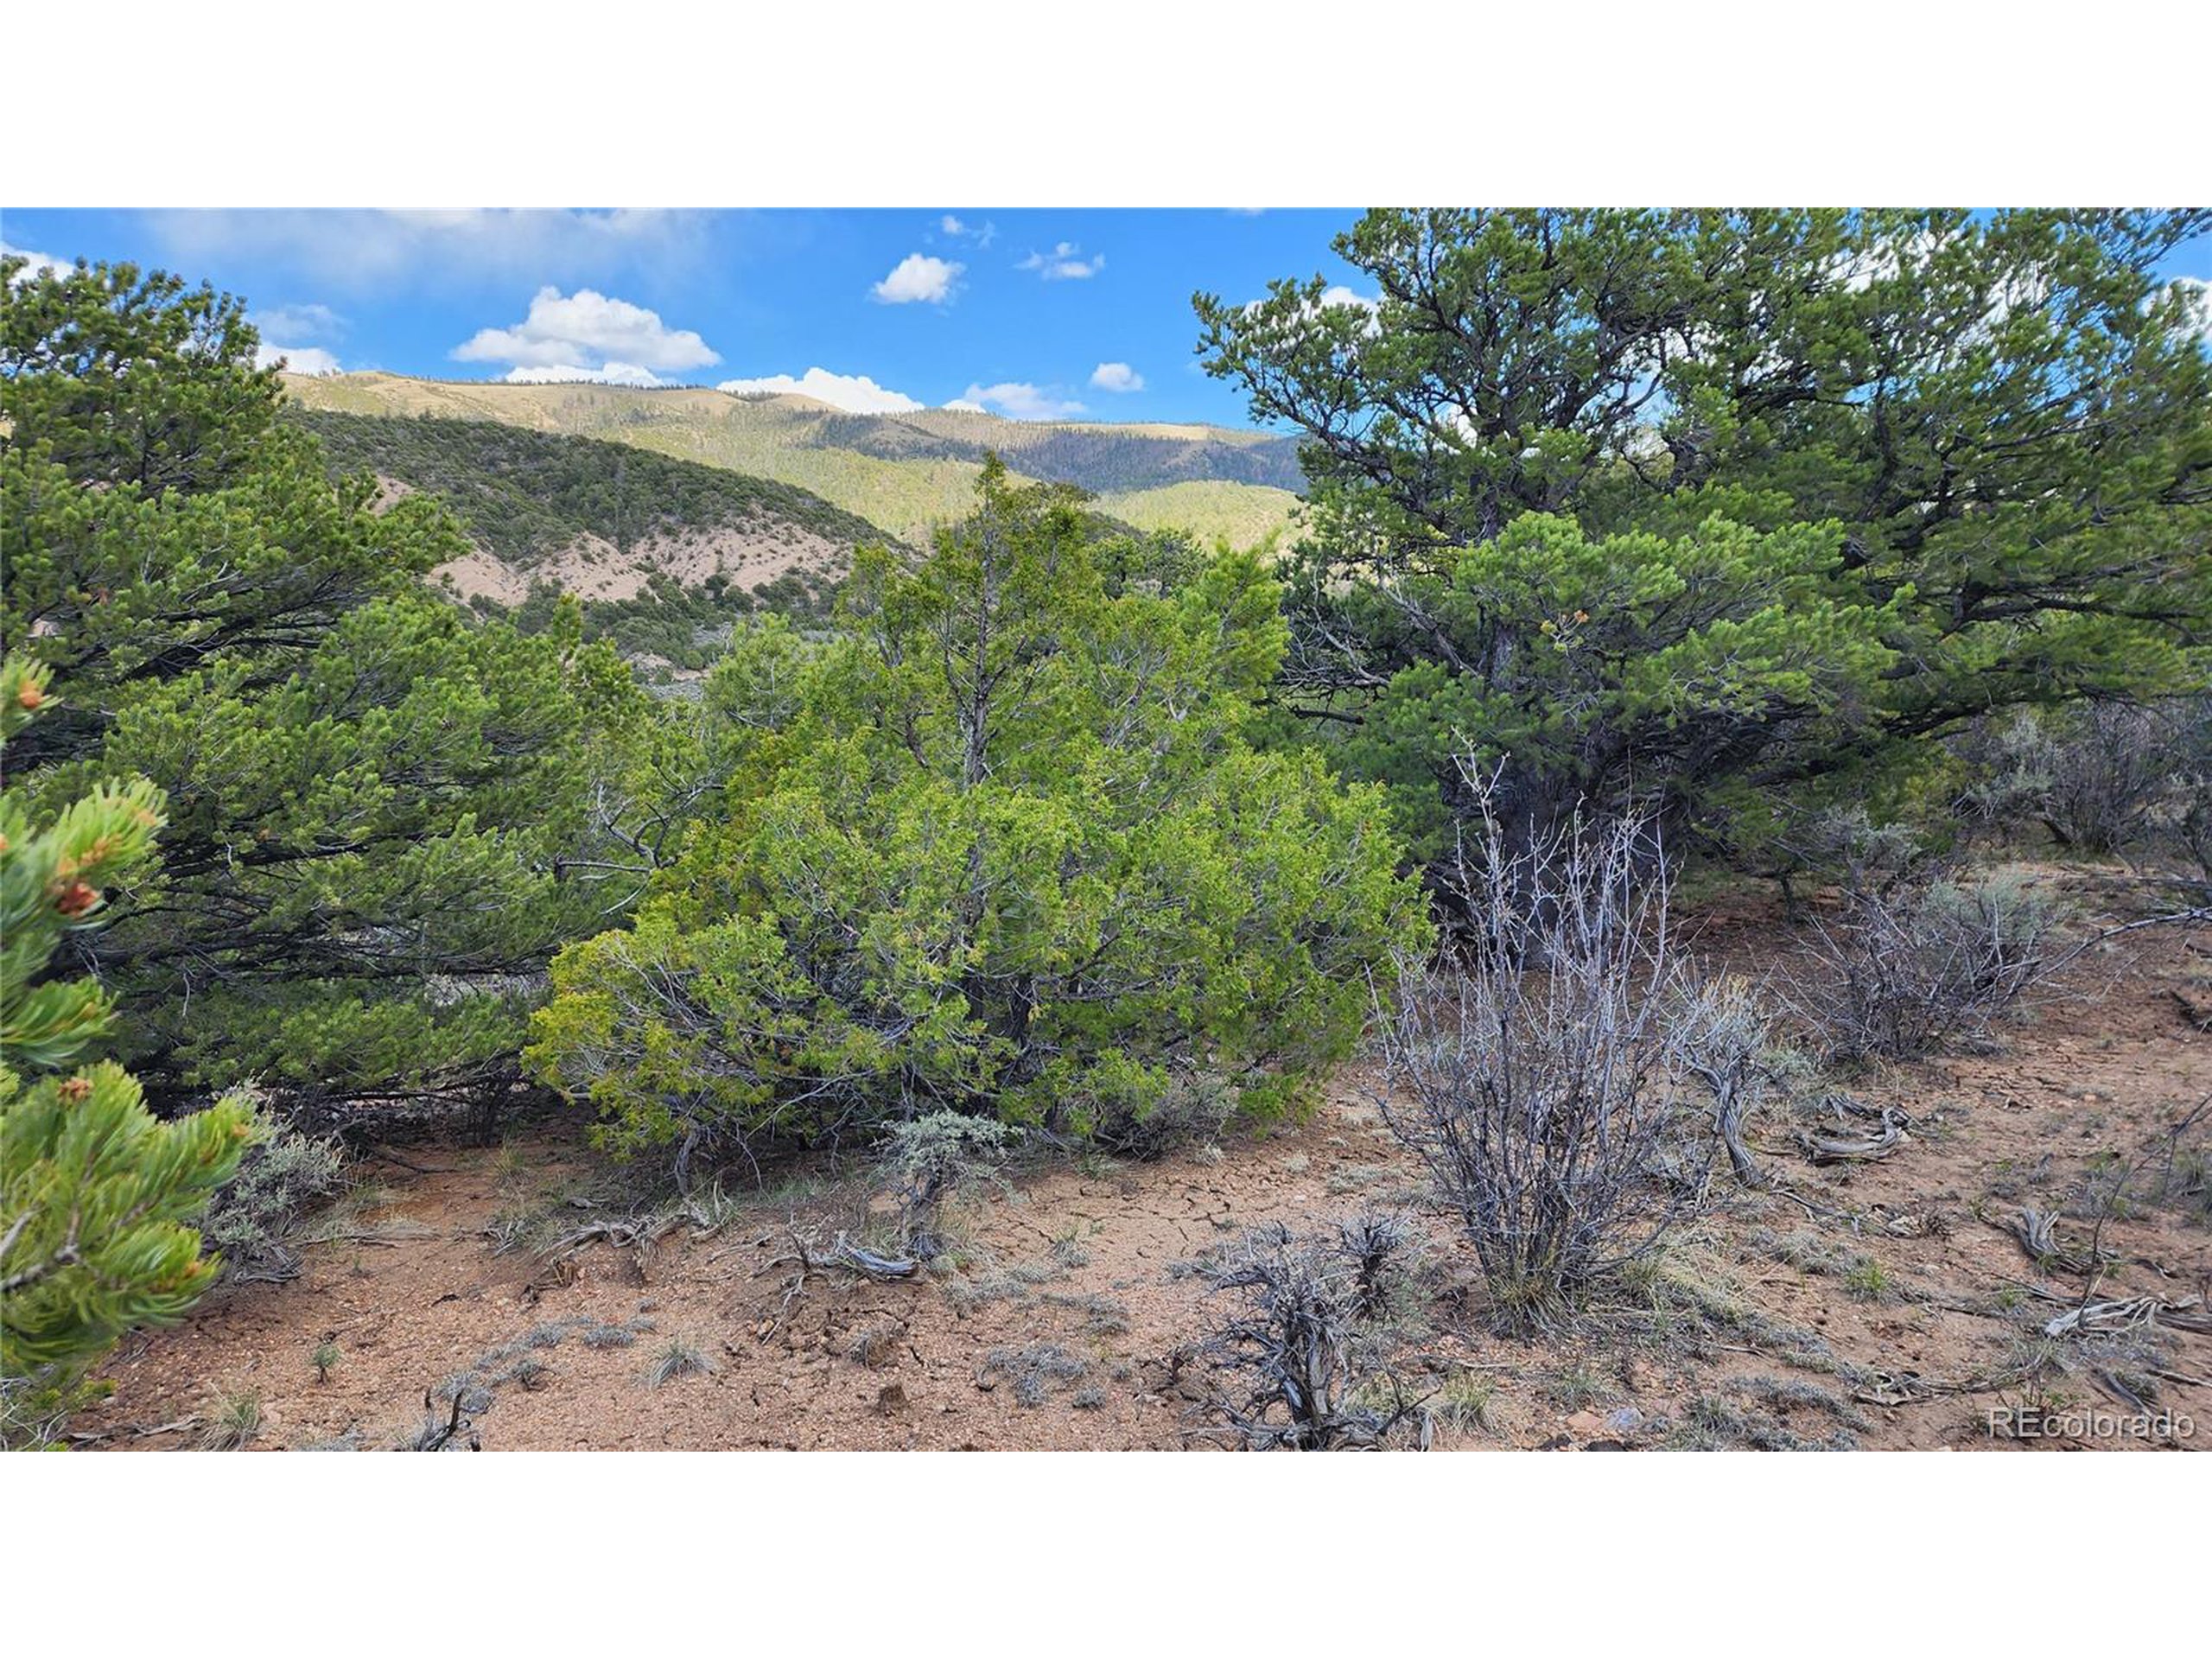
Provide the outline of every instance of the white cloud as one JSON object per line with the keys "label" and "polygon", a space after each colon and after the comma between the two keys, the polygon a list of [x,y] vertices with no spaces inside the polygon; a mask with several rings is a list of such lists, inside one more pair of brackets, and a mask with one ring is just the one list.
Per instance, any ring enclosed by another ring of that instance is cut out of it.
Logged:
{"label": "white cloud", "polygon": [[537,291],[524,321],[508,328],[484,328],[450,353],[456,360],[501,362],[522,367],[627,366],[658,371],[680,371],[718,363],[721,359],[696,332],[668,328],[657,313],[585,288],[567,297],[550,284]]}
{"label": "white cloud", "polygon": [[870,377],[838,375],[818,367],[810,367],[798,378],[786,374],[723,381],[717,389],[737,395],[795,394],[805,396],[850,412],[868,414],[895,414],[920,410],[925,406],[919,401],[876,383]]}
{"label": "white cloud", "polygon": [[899,304],[923,302],[942,304],[949,302],[957,290],[957,282],[966,268],[962,264],[946,261],[917,252],[906,256],[885,278],[872,286],[873,296],[880,303]]}
{"label": "white cloud", "polygon": [[664,274],[708,251],[710,219],[698,212],[648,210],[581,211],[481,209],[410,211],[296,209],[210,210],[158,209],[147,211],[143,219],[168,261],[193,270],[230,258],[252,259],[339,291],[381,293],[416,276],[446,283],[460,275],[509,283],[560,270],[574,280],[609,279],[621,272],[647,267]]}
{"label": "white cloud", "polygon": [[1116,393],[1131,393],[1143,390],[1146,384],[1144,377],[1123,362],[1101,362],[1093,372],[1089,383],[1093,388]]}
{"label": "white cloud", "polygon": [[312,376],[334,375],[344,372],[339,359],[327,349],[313,346],[285,346],[264,343],[257,347],[256,368],[280,366],[292,373]]}
{"label": "white cloud", "polygon": [[1033,251],[1016,269],[1038,271],[1042,280],[1049,281],[1088,279],[1104,268],[1105,255],[1100,253],[1086,260],[1082,257],[1079,245],[1060,241],[1049,254]]}
{"label": "white cloud", "polygon": [[600,366],[590,367],[569,364],[515,366],[502,379],[512,384],[543,384],[586,383],[649,388],[672,385],[641,365],[611,360]]}
{"label": "white cloud", "polygon": [[944,410],[985,414],[989,412],[982,404],[963,397],[949,400],[940,407]]}
{"label": "white cloud", "polygon": [[1864,291],[1878,282],[1893,281],[1905,269],[1919,270],[1942,245],[1940,238],[1931,232],[1918,232],[1900,245],[1891,241],[1841,252],[1828,263],[1830,274],[1841,277],[1847,288],[1854,292]]}
{"label": "white cloud", "polygon": [[74,268],[71,264],[51,256],[0,241],[0,255],[21,257],[29,262],[17,276],[17,282],[29,282],[45,275],[65,277]]}
{"label": "white cloud", "polygon": [[313,339],[316,338],[333,339],[343,336],[348,326],[346,319],[327,306],[317,303],[274,307],[252,312],[248,319],[264,338]]}
{"label": "white cloud", "polygon": [[2184,293],[2191,302],[2197,321],[2196,336],[2208,346],[2212,346],[2212,279],[2184,276],[2175,279],[2174,285]]}
{"label": "white cloud", "polygon": [[1029,383],[999,383],[988,387],[972,384],[952,407],[993,409],[1012,418],[1020,420],[1053,420],[1083,413],[1086,408],[1082,403],[1063,397],[1058,388],[1040,388]]}
{"label": "white cloud", "polygon": [[995,239],[997,234],[995,225],[988,220],[978,226],[948,213],[939,219],[939,230],[944,236],[958,240],[971,241],[977,248],[988,248]]}

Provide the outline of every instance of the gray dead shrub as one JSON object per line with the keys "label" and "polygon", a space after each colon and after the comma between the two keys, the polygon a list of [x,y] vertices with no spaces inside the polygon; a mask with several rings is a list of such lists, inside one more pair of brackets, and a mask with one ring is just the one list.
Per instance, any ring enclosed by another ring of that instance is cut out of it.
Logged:
{"label": "gray dead shrub", "polygon": [[[1479,855],[1459,860],[1469,937],[1459,963],[1401,962],[1392,995],[1377,1000],[1385,1083],[1376,1101],[1390,1131],[1419,1157],[1474,1249],[1495,1307],[1517,1324],[1554,1312],[1578,1288],[1643,1255],[1701,1207],[1711,1138],[1696,1134],[1689,1108],[1703,1099],[1700,1067],[1738,1068],[1725,1024],[1745,1024],[1739,1001],[1709,987],[1669,931],[1667,870],[1654,834],[1640,822],[1575,827],[1525,853],[1509,855],[1495,821],[1484,814]],[[1749,1106],[1739,1091],[1735,1122]]]}
{"label": "gray dead shrub", "polygon": [[1378,1449],[1395,1428],[1415,1420],[1420,1402],[1405,1396],[1388,1369],[1387,1333],[1376,1322],[1389,1310],[1413,1236],[1402,1220],[1370,1213],[1300,1235],[1279,1223],[1253,1230],[1201,1269],[1216,1294],[1230,1298],[1230,1315],[1198,1350],[1230,1383],[1211,1407],[1227,1433],[1243,1448],[1311,1451]]}
{"label": "gray dead shrub", "polygon": [[1794,976],[1789,999],[1818,1032],[1833,1059],[1916,1059],[1956,1041],[1986,1037],[1994,1022],[2010,1012],[2043,970],[2056,925],[2053,906],[2015,875],[1999,872],[1971,880],[1941,880],[1846,895],[1840,916],[1813,921],[1806,961]]}
{"label": "gray dead shrub", "polygon": [[257,1121],[253,1140],[231,1180],[217,1192],[197,1224],[208,1251],[222,1255],[226,1280],[233,1282],[280,1282],[297,1277],[302,1268],[296,1247],[304,1217],[329,1205],[347,1185],[343,1154],[337,1142],[264,1119]]}

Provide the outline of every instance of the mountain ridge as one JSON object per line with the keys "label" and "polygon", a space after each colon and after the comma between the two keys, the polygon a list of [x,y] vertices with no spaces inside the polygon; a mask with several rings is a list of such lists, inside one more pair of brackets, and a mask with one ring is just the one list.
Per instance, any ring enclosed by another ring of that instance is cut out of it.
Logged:
{"label": "mountain ridge", "polygon": [[856,415],[798,394],[735,394],[709,387],[634,388],[587,383],[531,384],[428,379],[372,371],[331,376],[284,376],[292,400],[305,410],[479,421],[605,441],[804,489],[903,540],[915,543],[966,512],[985,454],[995,450],[1019,476],[1075,484],[1102,498],[1101,507],[1144,530],[1184,529],[1203,538],[1254,543],[1288,528],[1302,483],[1293,440],[1263,433],[1187,423],[1023,422],[977,411],[931,409],[893,415]]}

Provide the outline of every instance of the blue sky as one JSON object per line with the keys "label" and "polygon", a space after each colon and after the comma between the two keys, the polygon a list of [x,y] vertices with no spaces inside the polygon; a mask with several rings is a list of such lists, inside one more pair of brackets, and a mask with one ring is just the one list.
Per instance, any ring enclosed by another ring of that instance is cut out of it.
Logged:
{"label": "blue sky", "polygon": [[[753,384],[810,391],[847,407],[885,410],[962,401],[1017,417],[1247,422],[1236,391],[1196,371],[1191,294],[1204,288],[1236,301],[1257,296],[1272,277],[1319,274],[1365,291],[1356,274],[1329,254],[1330,238],[1356,219],[1353,211],[988,210],[955,206],[937,209],[705,212],[390,212],[283,210],[8,210],[0,231],[8,246],[58,258],[129,258],[210,281],[247,299],[270,347],[288,349],[293,367],[372,368],[447,378],[600,377],[642,384]],[[2212,278],[2212,237],[2179,250],[2166,274]]]}
{"label": "blue sky", "polygon": [[956,206],[939,210],[407,214],[345,211],[8,211],[0,231],[9,246],[60,258],[130,258],[209,281],[248,300],[269,344],[292,348],[292,361],[452,378],[572,374],[709,385],[827,372],[811,389],[856,407],[973,401],[1003,415],[1246,423],[1239,395],[1195,370],[1194,289],[1255,298],[1271,278],[1320,272],[1340,283],[1355,275],[1329,254],[1330,238],[1357,217],[1352,211],[986,210]]}

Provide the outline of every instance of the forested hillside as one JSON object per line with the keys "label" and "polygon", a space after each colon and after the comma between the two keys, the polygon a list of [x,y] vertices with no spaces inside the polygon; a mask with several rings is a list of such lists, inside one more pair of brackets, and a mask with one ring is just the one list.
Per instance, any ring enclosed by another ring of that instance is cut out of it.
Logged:
{"label": "forested hillside", "polygon": [[1018,480],[1069,483],[1116,499],[1115,513],[1130,523],[1245,544],[1287,527],[1301,478],[1293,443],[1260,433],[1189,425],[1153,427],[1011,420],[972,411],[935,410],[899,416],[853,416],[802,396],[740,397],[702,387],[648,390],[601,385],[428,381],[375,372],[321,377],[286,376],[292,400],[308,410],[497,423],[544,433],[582,435],[799,487],[915,545],[969,511],[987,453],[998,452]]}
{"label": "forested hillside", "polygon": [[1249,485],[1295,493],[1305,485],[1295,440],[1201,427],[1154,428],[1096,423],[1010,421],[972,411],[934,410],[900,416],[839,415],[823,417],[809,441],[817,445],[897,460],[926,456],[981,462],[988,452],[1000,453],[1017,471],[1033,478],[1074,485],[1096,493],[1136,492],[1196,480]]}
{"label": "forested hillside", "polygon": [[757,609],[819,620],[860,546],[893,542],[885,531],[800,488],[615,443],[474,420],[354,415],[286,404],[285,419],[319,439],[332,477],[373,475],[386,499],[419,493],[450,508],[474,548],[434,569],[430,581],[482,612],[508,612],[525,633],[550,626],[563,594],[580,601],[584,638],[609,639],[652,679],[703,668],[737,618]]}
{"label": "forested hillside", "polygon": [[334,472],[365,472],[436,495],[455,512],[474,541],[501,560],[526,566],[590,536],[626,555],[654,537],[732,529],[772,536],[782,526],[848,549],[887,538],[885,531],[802,488],[608,442],[540,433],[490,421],[353,415],[293,404],[288,416],[320,438]]}

